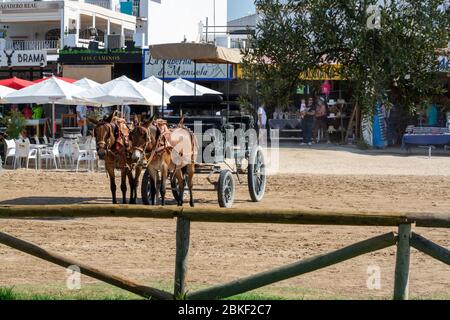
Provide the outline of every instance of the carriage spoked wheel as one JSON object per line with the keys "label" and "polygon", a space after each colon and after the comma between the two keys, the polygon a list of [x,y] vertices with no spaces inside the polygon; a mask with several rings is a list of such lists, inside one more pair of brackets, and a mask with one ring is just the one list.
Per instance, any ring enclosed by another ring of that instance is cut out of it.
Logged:
{"label": "carriage spoked wheel", "polygon": [[232,172],[227,169],[220,171],[218,186],[218,201],[220,207],[231,208],[234,202],[235,192],[235,183]]}
{"label": "carriage spoked wheel", "polygon": [[[153,183],[152,178],[147,170],[145,170],[144,173],[141,184],[141,195],[142,201],[144,205],[150,205],[151,203],[151,199],[153,198],[153,194],[151,186]],[[158,192],[158,190],[156,190],[155,201],[159,201]],[[158,177],[158,181],[157,185],[159,185],[159,174]]]}
{"label": "carriage spoked wheel", "polygon": [[257,202],[261,201],[264,195],[266,186],[265,162],[262,148],[259,146],[253,149],[249,159],[248,169],[247,172],[249,193],[253,202]]}

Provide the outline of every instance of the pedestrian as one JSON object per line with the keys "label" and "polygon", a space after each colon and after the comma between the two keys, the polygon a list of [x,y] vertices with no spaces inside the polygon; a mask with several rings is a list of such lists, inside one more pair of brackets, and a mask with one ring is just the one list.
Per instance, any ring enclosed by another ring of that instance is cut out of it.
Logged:
{"label": "pedestrian", "polygon": [[265,105],[263,103],[258,109],[258,127],[261,131],[261,129],[266,129],[267,119],[267,117],[265,109]]}
{"label": "pedestrian", "polygon": [[302,123],[301,121],[302,129],[303,140],[301,144],[302,145],[312,145],[312,134],[314,122],[315,110],[314,101],[313,97],[309,97],[308,99],[308,103],[306,105],[302,106],[300,113],[301,113]]}
{"label": "pedestrian", "polygon": [[86,120],[87,112],[87,107],[84,105],[77,105],[76,107],[77,119],[77,123],[78,127],[81,127],[81,132],[83,137],[85,137],[87,132]]}
{"label": "pedestrian", "polygon": [[129,105],[124,105],[123,108],[123,117],[126,121],[127,124],[130,124],[131,122],[131,110]]}
{"label": "pedestrian", "polygon": [[319,130],[321,131],[320,134],[324,136],[328,142],[326,143],[330,143],[327,122],[327,109],[326,105],[325,100],[322,96],[317,100],[317,104],[315,109],[314,122],[313,136],[317,143],[321,142],[321,138],[319,135]]}
{"label": "pedestrian", "polygon": [[259,145],[267,145],[267,133],[266,129],[267,121],[267,117],[264,102],[258,109],[257,114],[258,112],[258,123]]}

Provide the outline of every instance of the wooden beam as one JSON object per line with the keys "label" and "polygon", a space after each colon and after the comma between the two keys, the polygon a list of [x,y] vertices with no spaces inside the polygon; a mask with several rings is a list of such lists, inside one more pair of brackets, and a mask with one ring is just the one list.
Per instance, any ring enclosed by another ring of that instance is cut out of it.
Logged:
{"label": "wooden beam", "polygon": [[326,267],[364,254],[386,248],[396,243],[396,235],[393,233],[388,233],[383,235],[356,243],[330,253],[320,255],[310,258],[285,266],[237,280],[224,284],[197,291],[187,295],[187,298],[192,300],[215,299],[219,299],[228,297],[243,293],[252,290],[277,282]]}
{"label": "wooden beam", "polygon": [[394,300],[408,300],[409,294],[409,278],[410,256],[410,246],[411,228],[411,224],[400,224],[399,227],[397,248],[396,261],[395,272],[394,295]]}
{"label": "wooden beam", "polygon": [[82,218],[101,217],[118,217],[141,218],[152,218],[171,219],[182,210],[178,208],[164,207],[151,207],[140,205],[123,205],[101,204],[85,204],[81,205],[0,205],[0,218],[33,218],[56,217],[67,217],[71,218],[78,217]]}
{"label": "wooden beam", "polygon": [[184,299],[186,292],[186,278],[188,267],[187,263],[188,259],[189,246],[190,240],[190,221],[187,219],[181,217],[177,218],[176,241],[176,253],[175,272],[174,291],[174,295],[176,299]]}
{"label": "wooden beam", "polygon": [[389,214],[369,213],[328,212],[324,211],[320,212],[316,211],[283,209],[237,209],[215,208],[211,209],[197,208],[193,209],[187,208],[183,210],[182,216],[187,218],[193,222],[210,222],[233,223],[267,223],[290,224],[325,225],[348,225],[371,226],[397,226],[408,221],[405,215],[394,213]]}
{"label": "wooden beam", "polygon": [[427,213],[420,213],[408,214],[407,216],[410,220],[415,222],[416,227],[439,228],[450,228],[450,214],[434,213]]}
{"label": "wooden beam", "polygon": [[67,268],[70,266],[75,266],[79,267],[81,273],[125,290],[136,294],[146,298],[161,300],[169,300],[173,299],[173,295],[163,291],[149,287],[140,285],[132,281],[106,272],[60,255],[46,250],[36,245],[19,239],[5,233],[0,232],[0,243],[44,260],[58,265]]}
{"label": "wooden beam", "polygon": [[328,225],[373,226],[397,226],[401,224],[418,223],[416,226],[450,228],[450,215],[425,213],[424,214],[395,212],[382,213],[376,212],[359,212],[321,211],[312,211],[300,209],[238,209],[216,208],[186,208],[169,206],[161,207],[155,206],[103,204],[99,205],[0,205],[0,218],[14,218],[77,217],[87,218],[92,217],[111,217],[172,219],[176,217],[183,217],[196,222],[241,223],[266,223],[289,224]]}
{"label": "wooden beam", "polygon": [[440,246],[413,232],[410,243],[411,243],[411,246],[420,251],[427,254],[432,257],[450,266],[450,250]]}

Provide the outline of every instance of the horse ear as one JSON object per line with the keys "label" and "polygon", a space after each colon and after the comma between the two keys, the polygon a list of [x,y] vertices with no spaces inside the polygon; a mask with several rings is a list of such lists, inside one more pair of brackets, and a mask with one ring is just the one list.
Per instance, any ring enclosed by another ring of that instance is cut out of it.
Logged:
{"label": "horse ear", "polygon": [[137,115],[135,113],[133,119],[133,124],[135,127],[139,125],[139,120]]}
{"label": "horse ear", "polygon": [[106,122],[111,122],[113,118],[115,115],[115,111],[111,113],[108,117],[104,119]]}
{"label": "horse ear", "polygon": [[88,117],[88,119],[87,117],[88,121],[96,125],[97,125],[99,121],[97,119],[91,118]]}
{"label": "horse ear", "polygon": [[144,121],[146,122],[142,123],[142,127],[143,127],[148,129],[151,125],[153,122],[153,120],[147,120],[149,121]]}
{"label": "horse ear", "polygon": [[183,115],[178,125],[179,128],[182,128],[184,124],[185,119],[184,115]]}

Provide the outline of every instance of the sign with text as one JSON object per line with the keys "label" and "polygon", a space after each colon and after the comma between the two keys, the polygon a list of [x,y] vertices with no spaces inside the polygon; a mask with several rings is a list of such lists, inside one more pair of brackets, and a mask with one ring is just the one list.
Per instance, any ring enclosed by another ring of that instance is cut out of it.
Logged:
{"label": "sign with text", "polygon": [[61,1],[32,1],[27,2],[4,2],[0,3],[0,11],[3,13],[18,13],[26,11],[34,11],[44,9],[46,10],[51,9],[59,9],[63,8],[64,3]]}
{"label": "sign with text", "polygon": [[0,54],[0,67],[43,67],[47,66],[47,52],[44,50],[3,50]]}
{"label": "sign with text", "polygon": [[132,52],[110,53],[85,53],[81,51],[78,53],[73,53],[60,51],[58,62],[66,64],[101,64],[124,63],[142,63],[142,52]]}
{"label": "sign with text", "polygon": [[[164,68],[164,75],[165,79],[175,79],[180,77],[189,80],[193,80],[195,77],[194,73],[196,69],[197,76],[197,80],[223,80],[232,79],[232,71],[231,64],[227,79],[227,64],[208,64],[198,63],[196,67],[194,66],[194,62],[188,59],[179,60],[167,59]],[[147,78],[151,76],[162,78],[163,76],[163,61],[161,60],[152,58],[149,50],[145,50],[144,55],[143,78]]]}

